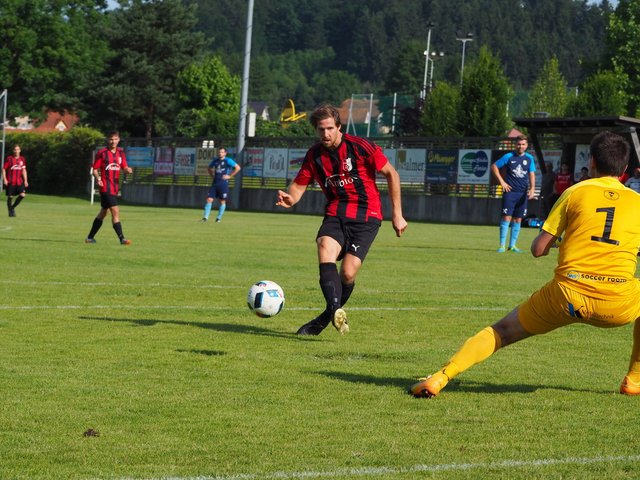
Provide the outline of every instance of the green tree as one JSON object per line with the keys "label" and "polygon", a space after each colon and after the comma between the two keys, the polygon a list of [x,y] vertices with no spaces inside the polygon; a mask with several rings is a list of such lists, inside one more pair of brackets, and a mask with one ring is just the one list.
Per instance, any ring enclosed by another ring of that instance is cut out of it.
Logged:
{"label": "green tree", "polygon": [[40,118],[46,109],[61,111],[65,109],[75,110],[81,105],[81,99],[91,83],[92,79],[102,71],[107,52],[107,42],[100,36],[93,33],[102,24],[106,2],[91,0],[59,1],[53,0],[3,0],[0,5],[0,87],[9,91],[8,113],[9,117],[26,114]]}
{"label": "green tree", "polygon": [[203,35],[194,31],[196,20],[194,5],[186,5],[180,0],[128,0],[120,2],[121,7],[109,13],[109,25],[101,33],[107,39],[114,54],[108,65],[108,73],[95,88],[91,99],[93,107],[92,114],[94,124],[104,129],[118,128],[133,136],[144,136],[150,139],[155,134],[165,135],[171,132],[178,107],[176,91],[178,74],[202,54],[205,44]]}
{"label": "green tree", "polygon": [[629,106],[628,114],[638,116],[640,113],[640,4],[637,0],[620,0],[616,9],[609,17],[609,24],[607,30],[607,44],[609,49],[611,62],[614,70],[626,74],[628,80]]}
{"label": "green tree", "polygon": [[478,59],[465,68],[463,82],[461,89],[461,102],[462,106],[460,115],[461,133],[465,136],[500,136],[505,134],[509,126],[509,120],[507,114],[507,107],[511,92],[511,88],[498,58],[493,55],[485,45],[480,50]]}
{"label": "green tree", "polygon": [[461,99],[460,88],[456,85],[452,85],[446,82],[438,82],[426,99],[422,116],[422,134],[426,136],[457,136],[461,134],[460,124],[461,104]]}
{"label": "green tree", "polygon": [[423,88],[425,61],[424,53],[425,47],[424,42],[416,40],[409,40],[398,52],[394,59],[391,67],[387,73],[384,91],[388,94],[392,94],[397,92],[410,93],[417,96]]}
{"label": "green tree", "polygon": [[586,79],[579,88],[577,97],[572,100],[569,105],[568,110],[569,115],[578,117],[601,116],[614,116],[625,115],[629,99],[628,95],[625,90],[627,82],[626,75],[617,73],[610,71],[602,71],[595,74]]}
{"label": "green tree", "polygon": [[240,77],[231,74],[218,56],[209,56],[199,62],[193,63],[180,72],[177,79],[177,91],[182,109],[176,116],[175,133],[181,136],[194,137],[218,135],[235,135],[237,131],[237,122],[240,106]]}
{"label": "green tree", "polygon": [[525,115],[532,116],[537,112],[547,112],[551,117],[556,117],[565,115],[568,102],[567,83],[559,68],[559,60],[554,56],[546,62],[538,78],[534,84],[529,96],[529,100]]}
{"label": "green tree", "polygon": [[231,74],[218,56],[208,56],[201,61],[188,66],[178,74],[177,83],[177,89],[178,97],[184,107],[191,108],[213,108],[220,111],[239,111],[240,103],[240,91],[241,83],[239,77]]}

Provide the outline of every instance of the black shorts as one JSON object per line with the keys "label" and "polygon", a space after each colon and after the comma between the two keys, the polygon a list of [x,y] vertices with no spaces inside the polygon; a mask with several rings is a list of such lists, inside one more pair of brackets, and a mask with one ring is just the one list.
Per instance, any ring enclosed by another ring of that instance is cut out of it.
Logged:
{"label": "black shorts", "polygon": [[6,188],[6,193],[7,197],[16,196],[21,194],[25,192],[25,188],[23,183],[23,185],[7,185]]}
{"label": "black shorts", "polygon": [[113,195],[105,193],[100,193],[101,207],[105,209],[107,209],[118,206],[117,197],[116,195]]}
{"label": "black shorts", "polygon": [[380,222],[354,222],[331,216],[325,216],[316,238],[327,236],[336,240],[343,247],[337,259],[342,259],[346,253],[353,255],[364,261],[369,249],[377,235],[380,227]]}

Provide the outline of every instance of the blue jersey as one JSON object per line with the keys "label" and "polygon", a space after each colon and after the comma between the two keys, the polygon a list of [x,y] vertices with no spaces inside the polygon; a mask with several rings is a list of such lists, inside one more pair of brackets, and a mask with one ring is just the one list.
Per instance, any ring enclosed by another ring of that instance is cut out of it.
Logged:
{"label": "blue jersey", "polygon": [[533,156],[527,152],[518,157],[513,151],[501,157],[495,164],[499,168],[506,167],[506,174],[504,177],[505,182],[512,187],[512,191],[517,192],[526,192],[529,187],[529,172],[536,172],[535,162]]}
{"label": "blue jersey", "polygon": [[237,164],[234,160],[226,156],[224,159],[217,158],[211,161],[208,167],[214,170],[213,184],[228,183],[228,180],[224,180],[223,177],[225,175],[229,175],[235,168]]}

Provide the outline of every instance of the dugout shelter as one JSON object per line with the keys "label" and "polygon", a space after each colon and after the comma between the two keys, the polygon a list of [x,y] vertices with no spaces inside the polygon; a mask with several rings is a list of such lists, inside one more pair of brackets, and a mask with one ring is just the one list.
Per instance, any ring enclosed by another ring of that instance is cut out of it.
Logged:
{"label": "dugout shelter", "polygon": [[640,143],[637,130],[640,126],[640,119],[622,116],[604,116],[600,117],[587,117],[581,118],[571,117],[515,118],[514,121],[517,126],[526,129],[537,157],[541,171],[545,172],[546,168],[544,154],[541,145],[541,140],[545,135],[556,136],[560,137],[562,142],[562,162],[570,165],[570,171],[575,171],[577,153],[581,146],[589,145],[593,136],[602,131],[608,130],[616,133],[626,138],[631,147],[631,151],[629,163],[627,170],[629,174],[640,165]]}

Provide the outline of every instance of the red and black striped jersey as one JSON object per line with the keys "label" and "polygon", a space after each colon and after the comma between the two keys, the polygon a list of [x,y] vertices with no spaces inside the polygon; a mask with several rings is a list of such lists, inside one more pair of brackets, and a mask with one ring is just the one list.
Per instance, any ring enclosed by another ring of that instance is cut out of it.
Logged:
{"label": "red and black striped jersey", "polygon": [[117,195],[119,191],[119,181],[120,169],[129,167],[128,166],[123,148],[116,148],[115,154],[107,148],[102,148],[96,155],[92,169],[100,171],[100,176],[102,180],[101,192],[111,195]]}
{"label": "red and black striped jersey", "polygon": [[341,144],[335,149],[331,150],[318,143],[309,149],[294,182],[305,187],[315,181],[320,185],[327,199],[325,214],[359,222],[367,222],[372,220],[381,221],[382,217],[380,194],[375,181],[376,175],[388,162],[380,147],[366,139],[343,133]]}
{"label": "red and black striped jersey", "polygon": [[23,172],[26,168],[26,159],[22,156],[17,157],[13,156],[8,156],[5,160],[4,164],[4,168],[8,184],[12,186],[20,186],[24,184],[24,179]]}

